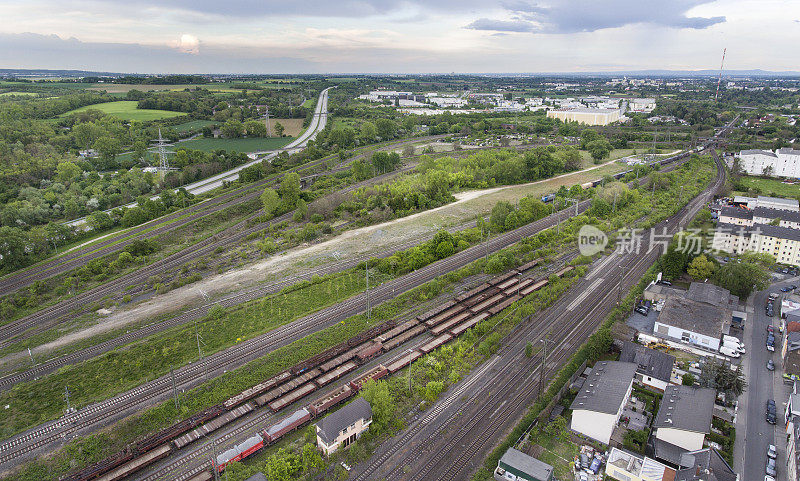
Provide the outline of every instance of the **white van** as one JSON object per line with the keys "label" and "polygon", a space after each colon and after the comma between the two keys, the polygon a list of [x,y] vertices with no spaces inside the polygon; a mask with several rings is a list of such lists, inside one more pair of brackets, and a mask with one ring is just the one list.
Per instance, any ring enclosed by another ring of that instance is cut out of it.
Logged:
{"label": "white van", "polygon": [[728,335],[723,335],[722,339],[723,343],[733,343],[741,345],[742,343],[737,337]]}
{"label": "white van", "polygon": [[732,342],[725,340],[724,339],[722,345],[737,351],[742,354],[746,352],[744,344]]}
{"label": "white van", "polygon": [[738,350],[727,346],[723,345],[719,350],[720,353],[726,356],[734,358],[739,358],[741,354]]}

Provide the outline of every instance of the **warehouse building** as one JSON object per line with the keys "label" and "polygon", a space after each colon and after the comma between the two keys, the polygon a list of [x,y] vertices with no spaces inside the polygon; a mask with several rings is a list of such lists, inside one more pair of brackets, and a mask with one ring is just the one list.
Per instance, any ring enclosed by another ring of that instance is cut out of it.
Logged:
{"label": "warehouse building", "polygon": [[582,108],[570,108],[566,109],[562,109],[548,110],[547,115],[548,118],[555,118],[565,122],[571,121],[589,125],[608,125],[614,122],[620,121],[622,117],[619,109],[604,109]]}

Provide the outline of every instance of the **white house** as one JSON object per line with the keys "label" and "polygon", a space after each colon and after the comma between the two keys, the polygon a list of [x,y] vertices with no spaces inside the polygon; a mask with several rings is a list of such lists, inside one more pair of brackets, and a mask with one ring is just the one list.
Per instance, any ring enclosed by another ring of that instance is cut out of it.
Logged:
{"label": "white house", "polygon": [[623,343],[619,360],[623,362],[629,362],[637,365],[636,378],[643,384],[663,392],[673,379],[673,369],[675,357],[661,351],[649,348],[645,346],[628,341]]}
{"label": "white house", "polygon": [[604,361],[596,363],[570,407],[573,412],[571,424],[571,430],[608,445],[614,429],[630,396],[637,365],[629,362],[609,361]]}

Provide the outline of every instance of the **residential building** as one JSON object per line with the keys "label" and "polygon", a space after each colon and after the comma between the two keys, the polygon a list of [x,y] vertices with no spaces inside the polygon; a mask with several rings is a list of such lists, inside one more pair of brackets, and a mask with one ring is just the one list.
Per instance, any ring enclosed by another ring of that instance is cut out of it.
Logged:
{"label": "residential building", "polygon": [[344,448],[356,440],[363,432],[367,430],[372,421],[372,412],[370,404],[360,396],[352,402],[322,419],[316,426],[318,447],[328,456],[340,448]]}
{"label": "residential building", "polygon": [[596,363],[581,388],[570,407],[573,411],[571,426],[572,430],[603,443],[608,444],[614,429],[630,396],[637,365],[633,363],[614,361],[602,361]]}
{"label": "residential building", "polygon": [[800,480],[800,397],[798,381],[794,381],[793,392],[789,394],[785,414],[786,442],[786,454],[787,452],[786,467],[787,479],[790,481],[796,481]]}
{"label": "residential building", "polygon": [[690,452],[684,453],[681,457],[680,465],[673,480],[678,481],[738,481],[739,477],[716,449],[710,448],[706,448]]}
{"label": "residential building", "polygon": [[[789,317],[796,318],[795,314],[788,314],[785,330],[785,334],[781,342],[781,354],[782,366],[784,373],[790,376],[795,376],[800,380],[800,322],[789,320]],[[800,403],[796,406],[800,409]]]}
{"label": "residential building", "polygon": [[623,344],[620,356],[619,361],[637,364],[636,377],[643,385],[648,386],[663,392],[672,381],[673,377],[673,369],[675,361],[675,357],[661,351],[653,349],[626,340]]}
{"label": "residential building", "polygon": [[659,410],[653,423],[653,428],[655,432],[655,452],[656,458],[674,465],[679,465],[681,453],[702,449],[706,434],[710,433],[715,401],[716,393],[713,389],[678,385],[671,385],[666,388]]}
{"label": "residential building", "polygon": [[746,252],[766,253],[772,255],[778,263],[790,265],[800,265],[800,230],[793,228],[776,225],[754,223],[751,228],[740,225],[726,224],[719,222],[711,245],[715,249],[733,254],[740,254]]}
{"label": "residential building", "polygon": [[739,164],[742,170],[748,174],[753,175],[762,175],[774,177],[781,177],[796,178],[800,177],[800,150],[788,148],[782,148],[774,151],[764,150],[743,150],[738,154]]}
{"label": "residential building", "polygon": [[570,121],[591,125],[607,125],[621,120],[622,117],[619,109],[603,109],[581,108],[569,108],[563,109],[548,110],[547,117],[552,118],[556,118],[565,122]]}
{"label": "residential building", "polygon": [[509,448],[500,459],[494,473],[494,479],[497,481],[553,481],[553,466],[527,455],[513,448]]}
{"label": "residential building", "polygon": [[719,218],[720,224],[738,225],[750,227],[759,224],[774,224],[781,227],[796,229],[800,229],[800,212],[786,209],[780,209],[758,206],[752,209],[732,206],[724,206],[720,209]]}
{"label": "residential building", "polygon": [[665,465],[653,459],[635,454],[616,448],[612,448],[606,466],[605,474],[620,481],[673,481],[676,473],[675,469]]}
{"label": "residential building", "polygon": [[656,105],[656,100],[653,98],[632,98],[627,100],[628,110],[632,112],[637,112],[650,113],[655,109]]}

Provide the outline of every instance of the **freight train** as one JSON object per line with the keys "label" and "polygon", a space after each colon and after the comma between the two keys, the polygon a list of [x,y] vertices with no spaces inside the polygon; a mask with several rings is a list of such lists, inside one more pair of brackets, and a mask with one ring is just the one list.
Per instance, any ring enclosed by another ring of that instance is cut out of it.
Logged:
{"label": "freight train", "polygon": [[[418,348],[387,363],[375,366],[334,390],[318,398],[243,442],[217,456],[213,463],[215,469],[223,470],[227,464],[246,458],[266,446],[273,444],[289,433],[356,395],[368,379],[380,379],[405,367],[415,360],[457,337],[483,320],[498,313],[519,299],[546,285],[547,279],[522,278],[522,274],[535,267],[539,261],[532,261],[469,291],[434,309],[402,323],[392,320],[374,327],[216,405],[200,412],[170,427],[134,443],[119,453],[62,479],[66,481],[86,481],[91,480],[114,481],[125,478],[164,457],[260,408],[278,412],[368,363],[373,358],[427,332],[432,336]],[[556,273],[561,277],[573,268],[568,267]]]}

